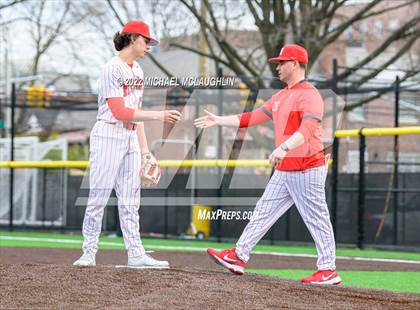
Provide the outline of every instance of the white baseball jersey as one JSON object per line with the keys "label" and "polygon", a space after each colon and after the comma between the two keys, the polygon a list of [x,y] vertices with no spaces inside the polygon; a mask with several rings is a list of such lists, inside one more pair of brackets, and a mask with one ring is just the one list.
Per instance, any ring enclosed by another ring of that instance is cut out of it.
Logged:
{"label": "white baseball jersey", "polygon": [[141,108],[144,86],[144,76],[143,71],[138,63],[134,62],[132,68],[118,56],[115,56],[104,66],[98,84],[98,111],[97,120],[103,120],[109,122],[119,122],[112,114],[106,101],[107,98],[119,97],[123,97],[124,99],[125,106],[131,108]]}
{"label": "white baseball jersey", "polygon": [[121,227],[125,244],[129,257],[139,256],[145,253],[140,238],[139,219],[140,191],[140,158],[137,131],[125,129],[122,122],[114,118],[106,102],[106,98],[123,97],[126,107],[141,107],[141,102],[143,91],[143,72],[138,63],[134,63],[132,69],[117,56],[104,66],[99,82],[98,103],[98,112],[97,121],[91,132],[90,139],[90,191],[83,224],[83,234],[84,238],[83,251],[95,254],[98,248],[98,241],[101,229],[103,214],[112,190],[115,189],[118,201],[118,207]]}

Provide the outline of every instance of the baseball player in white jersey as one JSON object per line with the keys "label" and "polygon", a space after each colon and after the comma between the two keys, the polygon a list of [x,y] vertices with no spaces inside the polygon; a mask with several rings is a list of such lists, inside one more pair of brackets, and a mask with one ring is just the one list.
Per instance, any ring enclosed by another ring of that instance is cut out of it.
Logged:
{"label": "baseball player in white jersey", "polygon": [[113,40],[115,47],[119,54],[111,59],[103,68],[99,81],[97,121],[92,130],[90,137],[90,191],[83,224],[83,254],[73,265],[78,266],[95,266],[96,262],[95,257],[97,250],[104,210],[112,190],[115,189],[118,201],[119,218],[125,244],[128,254],[128,266],[140,268],[165,268],[169,267],[168,261],[158,261],[146,254],[140,238],[139,226],[140,180],[139,174],[141,165],[142,157],[152,158],[157,163],[149,151],[144,130],[144,121],[156,120],[171,123],[177,122],[182,114],[175,110],[153,111],[145,111],[141,109],[144,84],[143,71],[135,59],[144,57],[152,45],[160,43],[151,36],[148,25],[140,21],[131,21],[126,24],[121,31],[116,33]]}
{"label": "baseball player in white jersey", "polygon": [[338,284],[342,282],[335,268],[335,245],[334,236],[325,197],[325,181],[327,173],[327,166],[321,138],[322,132],[323,100],[316,88],[305,80],[305,72],[308,61],[307,51],[303,47],[296,45],[284,45],[278,57],[268,60],[278,64],[277,69],[280,79],[287,84],[286,88],[279,91],[261,107],[253,111],[237,115],[225,116],[217,116],[206,111],[207,115],[195,120],[195,125],[200,128],[207,128],[217,125],[246,127],[256,125],[269,120],[274,122],[276,148],[270,156],[270,161],[276,168],[262,196],[256,205],[253,216],[242,233],[235,248],[222,251],[207,249],[208,254],[219,264],[236,274],[242,275],[252,249],[274,224],[291,206],[295,204],[315,242],[318,254],[317,271],[313,274],[301,280],[305,283],[330,284]]}

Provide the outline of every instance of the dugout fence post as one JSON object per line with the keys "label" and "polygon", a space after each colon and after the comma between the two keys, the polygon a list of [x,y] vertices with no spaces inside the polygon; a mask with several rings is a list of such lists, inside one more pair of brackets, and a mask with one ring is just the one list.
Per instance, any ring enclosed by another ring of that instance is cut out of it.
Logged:
{"label": "dugout fence post", "polygon": [[[218,158],[223,158],[223,130],[222,132],[223,127],[222,126],[218,126],[217,128],[218,132],[217,131],[218,137],[218,145],[217,150]],[[223,95],[222,86],[219,87],[218,98],[217,111],[218,115],[222,115],[224,114],[223,103]],[[223,70],[220,66],[218,69],[218,75],[219,77],[223,77]],[[222,169],[221,167],[218,167],[218,174],[220,178],[220,176]]]}
{"label": "dugout fence post", "polygon": [[338,184],[338,172],[339,150],[339,143],[340,141],[338,137],[334,137],[333,142],[332,157],[333,159],[332,164],[331,187],[331,207],[332,213],[331,218],[333,229],[334,235],[336,238],[337,232],[337,206]]}
{"label": "dugout fence post", "polygon": [[[168,231],[168,199],[169,185],[168,183],[165,187],[164,192],[164,214],[164,239],[167,239]],[[166,168],[165,179],[167,175],[168,168]]]}
{"label": "dugout fence post", "polygon": [[[3,102],[1,98],[0,99],[0,138],[4,138],[5,136],[5,113],[2,111],[4,110],[3,106]],[[7,92],[6,93],[7,95]]]}
{"label": "dugout fence post", "polygon": [[47,173],[47,168],[42,168],[42,228],[45,228],[46,210],[46,191]]}
{"label": "dugout fence post", "polygon": [[59,213],[60,211],[59,217],[61,221],[60,229],[63,234],[65,230],[66,220],[66,213],[67,199],[66,190],[67,182],[65,182],[66,177],[68,172],[66,168],[61,168],[59,172],[60,174],[60,208]]}
{"label": "dugout fence post", "polygon": [[[223,126],[217,126],[218,134],[218,146],[217,150],[218,158],[223,158]],[[222,86],[220,86],[218,93],[218,102],[217,109],[218,115],[224,115],[223,99],[223,95]],[[219,204],[221,203],[224,192],[224,182],[222,181],[219,186],[218,192],[219,202],[217,209],[221,209],[223,207]],[[217,218],[217,241],[221,243],[222,225],[221,219]],[[219,181],[222,176],[222,167],[219,166],[217,169]],[[223,68],[219,67],[218,70],[218,76],[223,78]]]}
{"label": "dugout fence post", "polygon": [[332,165],[331,188],[331,218],[333,229],[334,236],[336,237],[337,207],[337,198],[338,176],[338,167],[339,145],[339,139],[335,135],[337,128],[337,107],[338,75],[338,68],[337,59],[334,57],[332,65],[333,69],[332,78],[333,102],[333,125],[332,123],[333,143],[332,156],[333,160]]}
{"label": "dugout fence post", "polygon": [[166,202],[164,206],[164,239],[167,239],[168,237],[168,205],[167,201],[168,195],[168,188],[166,188],[165,191],[165,198]]}
{"label": "dugout fence post", "polygon": [[285,237],[286,241],[290,241],[291,239],[291,231],[290,218],[291,208],[288,208],[290,209],[286,211],[285,218],[286,222],[285,227],[286,232],[285,233]]}
{"label": "dugout fence post", "polygon": [[364,246],[364,224],[365,202],[365,156],[364,156],[366,148],[366,142],[365,137],[363,133],[363,127],[359,132],[359,169],[358,192],[358,221],[357,230],[358,228],[357,247],[362,250]]}
{"label": "dugout fence post", "polygon": [[[404,190],[402,193],[402,229],[401,242],[404,246],[405,242],[406,224],[406,204],[407,202],[406,197],[406,193]],[[406,187],[406,178],[405,174],[402,178],[402,188],[405,189]]]}
{"label": "dugout fence post", "polygon": [[[222,126],[217,126],[217,133],[218,137],[217,142],[217,152],[218,158],[223,158],[223,130]],[[222,180],[220,183],[218,193],[219,198],[219,202],[221,202],[224,195],[225,184],[230,182],[226,182],[225,175],[222,176],[222,167],[218,167],[217,172],[218,178],[222,177]],[[218,98],[217,111],[218,115],[223,115],[223,96],[222,85],[219,88]],[[217,233],[216,231],[217,242],[222,242],[222,220],[219,215],[216,220],[216,227]],[[223,77],[223,68],[219,67],[217,72],[219,77]],[[219,204],[216,208],[216,212],[223,207]],[[225,174],[227,169],[225,169],[224,172]]]}
{"label": "dugout fence post", "polygon": [[[10,154],[10,161],[13,162],[14,160],[14,147],[15,125],[15,118],[16,96],[16,87],[15,83],[12,83],[11,100],[11,133],[10,137],[11,141]],[[14,200],[14,168],[10,166],[10,171],[9,198],[9,202],[10,206],[9,215],[9,230],[13,232],[13,214],[14,208],[13,204]]]}
{"label": "dugout fence post", "polygon": [[[393,241],[394,245],[398,245],[398,190],[399,186],[398,181],[398,170],[399,152],[399,148],[398,135],[394,135],[394,154],[393,185],[394,189],[395,189],[393,198],[393,206],[394,204],[393,213],[393,229],[394,227]],[[400,82],[398,74],[395,81],[395,117],[394,126],[395,128],[399,127],[399,102]]]}
{"label": "dugout fence post", "polygon": [[338,82],[338,68],[337,59],[335,58],[334,57],[332,65],[333,69],[332,76],[332,89],[334,93],[333,98],[333,113],[332,118],[333,122],[332,127],[333,125],[333,135],[337,129],[337,102]]}

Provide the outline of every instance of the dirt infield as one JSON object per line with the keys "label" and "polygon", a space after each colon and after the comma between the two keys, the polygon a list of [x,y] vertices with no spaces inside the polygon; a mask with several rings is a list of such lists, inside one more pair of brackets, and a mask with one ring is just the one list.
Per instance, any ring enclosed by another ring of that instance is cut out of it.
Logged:
{"label": "dirt infield", "polygon": [[[126,263],[125,251],[99,251],[97,258],[98,266],[93,268],[73,268],[71,264],[80,254],[80,250],[27,248],[0,248],[0,309],[40,308],[81,309],[90,308],[113,309],[188,309],[192,308],[215,309],[223,308],[232,309],[249,309],[284,308],[303,309],[326,308],[413,309],[420,309],[420,295],[344,287],[324,287],[300,284],[301,282],[251,274],[236,276],[222,270],[209,259],[205,253],[186,253],[156,252],[152,256],[162,259],[168,259],[171,264],[171,270],[147,270],[117,269],[113,265]],[[255,255],[249,265],[250,268],[313,268],[314,259],[275,257],[267,255]],[[340,269],[386,270],[418,270],[418,265],[391,264],[383,263],[375,263],[342,261],[337,263]]]}

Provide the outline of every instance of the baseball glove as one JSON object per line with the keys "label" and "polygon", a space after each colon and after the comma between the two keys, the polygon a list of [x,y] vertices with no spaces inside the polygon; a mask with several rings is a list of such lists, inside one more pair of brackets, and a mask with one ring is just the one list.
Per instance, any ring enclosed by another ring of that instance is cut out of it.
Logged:
{"label": "baseball glove", "polygon": [[141,184],[142,187],[151,187],[157,185],[160,179],[161,175],[161,170],[159,165],[155,157],[150,153],[147,153],[142,155],[141,164],[141,170],[140,174]]}

